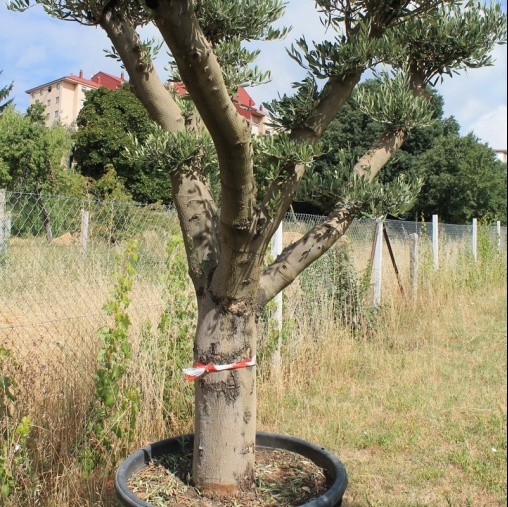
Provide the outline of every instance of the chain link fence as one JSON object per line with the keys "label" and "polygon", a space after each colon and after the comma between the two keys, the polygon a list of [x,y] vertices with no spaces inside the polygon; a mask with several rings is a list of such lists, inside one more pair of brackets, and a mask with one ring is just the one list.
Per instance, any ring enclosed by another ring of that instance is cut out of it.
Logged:
{"label": "chain link fence", "polygon": [[[15,377],[20,386],[25,386],[27,394],[35,391],[43,393],[49,384],[69,385],[93,378],[99,341],[98,330],[109,322],[102,308],[109,298],[115,282],[116,257],[124,252],[126,241],[136,239],[139,245],[139,259],[129,312],[131,317],[133,334],[140,333],[147,322],[157,322],[164,307],[164,274],[167,268],[166,246],[171,237],[181,235],[174,209],[159,205],[144,206],[130,202],[116,202],[0,191],[0,345],[11,351],[16,363]],[[372,257],[375,221],[354,221],[338,245],[309,268],[288,291],[304,292],[306,299],[316,299],[318,309],[334,290],[334,281],[347,252],[347,259],[360,274],[368,272]],[[389,221],[385,224],[402,285],[408,287],[410,253],[407,240],[410,234],[418,233],[422,245],[429,244],[432,236],[432,224],[416,222]],[[442,262],[452,262],[458,250],[468,248],[472,234],[470,226],[440,225]],[[289,213],[283,224],[283,241],[286,245],[298,238],[324,217]],[[399,285],[388,253],[382,270],[387,287]],[[506,250],[506,227],[499,230],[488,228],[491,241]]]}

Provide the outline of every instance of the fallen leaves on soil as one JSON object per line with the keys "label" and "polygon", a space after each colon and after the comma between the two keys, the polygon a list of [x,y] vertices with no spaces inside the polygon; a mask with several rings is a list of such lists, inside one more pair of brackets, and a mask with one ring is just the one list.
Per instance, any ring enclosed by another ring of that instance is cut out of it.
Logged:
{"label": "fallen leaves on soil", "polygon": [[192,450],[176,456],[165,456],[151,462],[132,476],[127,483],[134,494],[155,507],[179,506],[184,507],[293,507],[300,506],[320,496],[330,488],[332,482],[324,470],[302,456],[286,451],[274,449],[256,449],[256,483],[248,488],[244,488],[237,497],[225,499],[204,497],[200,491],[191,485]]}

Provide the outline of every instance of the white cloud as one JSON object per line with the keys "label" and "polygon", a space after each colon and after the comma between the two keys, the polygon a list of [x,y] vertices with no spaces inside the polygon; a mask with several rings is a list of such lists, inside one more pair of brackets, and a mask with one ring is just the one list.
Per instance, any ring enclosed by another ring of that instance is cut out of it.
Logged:
{"label": "white cloud", "polygon": [[[492,134],[487,134],[487,122],[481,118],[489,117],[497,110],[496,116],[497,130],[504,133],[505,139],[502,144],[506,147],[506,122],[507,80],[506,76],[507,64],[507,46],[495,46],[493,53],[495,61],[493,66],[470,70],[452,78],[445,78],[444,84],[437,86],[437,90],[444,98],[445,116],[454,116],[461,126],[462,134],[469,132],[475,124],[475,132],[482,140],[491,144]],[[504,118],[499,112],[505,111]],[[486,126],[480,128],[480,124]]]}
{"label": "white cloud", "polygon": [[[2,5],[0,9],[0,70],[4,71],[0,78],[0,86],[14,81],[13,97],[19,109],[25,109],[29,102],[24,90],[83,69],[86,78],[100,70],[119,75],[121,71],[120,63],[105,57],[103,50],[111,45],[105,34],[100,28],[84,27],[76,23],[59,21],[51,18],[38,6],[23,13],[11,13]],[[506,147],[506,96],[507,46],[497,46],[494,51],[495,64],[491,67],[471,70],[466,74],[445,79],[444,85],[438,85],[438,92],[443,95],[445,103],[445,116],[454,116],[462,126],[463,135],[472,129],[480,138],[494,147]],[[276,98],[278,94],[291,93],[291,83],[304,77],[304,71],[287,56],[285,48],[304,33],[308,42],[322,40],[327,36],[317,14],[312,0],[289,0],[286,15],[280,23],[294,28],[285,41],[266,42],[260,45],[261,53],[258,64],[264,70],[272,70],[272,83],[251,89],[251,95],[257,104]],[[164,69],[168,59],[164,48],[155,64],[161,77],[165,80],[167,73]],[[143,29],[143,38],[159,34],[152,25]]]}
{"label": "white cloud", "polygon": [[493,149],[507,149],[507,105],[501,105],[483,114],[473,122],[463,129],[467,132],[473,131],[474,134],[489,145]]}

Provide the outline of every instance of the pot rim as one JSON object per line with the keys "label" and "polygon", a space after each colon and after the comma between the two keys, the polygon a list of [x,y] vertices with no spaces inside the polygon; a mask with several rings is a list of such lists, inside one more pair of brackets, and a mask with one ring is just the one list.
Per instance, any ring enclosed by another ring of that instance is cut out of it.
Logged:
{"label": "pot rim", "polygon": [[[300,506],[301,507],[334,507],[339,505],[348,483],[346,471],[342,463],[331,453],[322,447],[299,438],[281,434],[257,431],[256,436],[256,448],[279,449],[289,451],[305,457],[328,472],[332,477],[334,481],[332,485],[327,491],[317,498]],[[125,507],[155,507],[138,497],[129,489],[127,483],[128,479],[154,457],[172,450],[181,449],[181,442],[186,441],[189,445],[193,444],[194,434],[187,434],[158,441],[148,445],[136,451],[127,457],[120,465],[115,476],[115,488],[118,498]]]}

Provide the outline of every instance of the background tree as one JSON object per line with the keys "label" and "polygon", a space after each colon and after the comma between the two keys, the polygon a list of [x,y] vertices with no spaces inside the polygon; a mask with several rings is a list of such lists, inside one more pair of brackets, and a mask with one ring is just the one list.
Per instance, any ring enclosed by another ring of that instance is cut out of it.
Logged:
{"label": "background tree", "polygon": [[[497,3],[485,7],[471,2],[429,0],[411,1],[317,0],[329,33],[339,32],[337,36],[311,47],[302,36],[290,50],[290,56],[309,72],[306,78],[295,85],[295,95],[272,102],[269,108],[280,129],[279,135],[253,143],[249,125],[236,109],[231,98],[238,86],[264,81],[267,76],[251,66],[257,54],[241,45],[244,41],[269,40],[284,34],[272,27],[285,10],[280,0],[211,0],[203,3],[186,0],[115,1],[11,0],[10,7],[22,10],[38,2],[54,17],[103,27],[127,71],[135,94],[172,142],[158,144],[181,157],[169,168],[174,201],[179,217],[198,309],[194,356],[199,363],[229,363],[256,356],[256,319],[263,307],[341,237],[359,213],[377,216],[406,210],[412,204],[415,187],[402,178],[383,188],[374,178],[407,138],[410,129],[431,121],[425,87],[446,74],[491,63],[489,54],[495,43],[505,38],[505,17]],[[287,248],[269,266],[262,265],[267,248],[316,152],[319,139],[348,99],[365,71],[379,64],[391,65],[396,75],[385,74],[379,93],[362,93],[356,98],[385,127],[379,138],[354,164],[350,181],[320,190],[335,197],[335,205],[324,221]],[[255,367],[209,374],[195,383],[195,445],[193,459],[193,481],[201,490],[227,496],[238,493],[241,484],[254,483],[256,391]],[[220,212],[202,168],[204,142],[201,130],[194,127],[157,75],[152,63],[153,45],[140,39],[136,29],[152,20],[172,54],[173,63],[212,140],[219,166],[221,193]],[[261,189],[256,186],[255,173],[261,165],[269,177]],[[324,79],[324,86],[317,86],[317,79]]]}
{"label": "background tree", "polygon": [[77,121],[78,130],[75,135],[73,155],[81,174],[98,181],[107,171],[107,167],[112,165],[119,178],[123,180],[127,191],[138,201],[146,203],[160,201],[167,203],[171,200],[171,187],[168,174],[145,161],[139,162],[129,155],[128,149],[134,148],[134,138],[142,145],[153,130],[153,123],[144,107],[130,90],[127,83],[115,91],[102,87],[87,93],[85,103],[78,116]]}
{"label": "background tree", "polygon": [[75,176],[66,166],[69,159],[71,137],[67,129],[58,124],[45,128],[45,106],[37,102],[28,108],[26,114],[17,113],[12,106],[6,108],[0,118],[0,187],[12,191],[35,193],[35,203],[40,209],[47,238],[50,243],[53,238],[52,227],[49,213],[46,206],[44,194],[57,194],[61,188],[68,191],[77,186],[81,187],[81,180],[79,176]]}
{"label": "background tree", "polygon": [[[432,88],[428,88],[431,99],[432,122],[425,127],[418,126],[412,129],[403,145],[385,166],[379,176],[380,181],[388,182],[402,174],[412,174],[422,178],[423,186],[410,213],[407,217],[430,220],[432,214],[438,214],[441,220],[451,223],[469,223],[473,217],[489,220],[506,221],[506,175],[501,162],[496,159],[495,152],[472,135],[461,137],[458,124],[453,117],[443,118],[443,99]],[[366,112],[362,110],[352,96],[339,112],[322,137],[323,154],[315,159],[314,172],[320,176],[317,186],[326,186],[326,180],[335,178],[338,170],[346,181],[351,164],[374,143],[384,128]],[[333,199],[322,198],[319,189],[311,188],[317,183],[312,178],[303,181],[296,196],[295,210],[311,210],[319,214],[328,213],[335,203]],[[378,89],[381,81],[373,79],[360,84],[360,88]]]}
{"label": "background tree", "polygon": [[41,193],[57,193],[61,174],[67,170],[66,165],[69,158],[71,142],[70,133],[58,123],[46,129],[44,113],[45,106],[38,102],[28,108],[26,114],[18,113],[11,107],[6,108],[0,118],[0,156],[7,168],[7,173],[0,185],[8,190]]}
{"label": "background tree", "polygon": [[476,138],[472,133],[464,137],[456,136],[443,136],[437,139],[432,147],[416,159],[415,170],[422,175],[425,182],[416,207],[416,212],[430,218],[434,214],[438,214],[441,220],[447,223],[470,223],[473,218],[478,218],[487,224],[499,220],[506,224],[507,194],[507,181],[506,166],[496,156],[495,152]]}
{"label": "background tree", "polygon": [[[0,114],[1,114],[3,110],[7,105],[11,104],[13,99],[11,99],[3,103],[1,102],[3,101],[7,98],[12,90],[13,86],[13,83],[9,84],[11,85],[7,85],[0,88]],[[0,75],[4,72],[0,70]]]}

